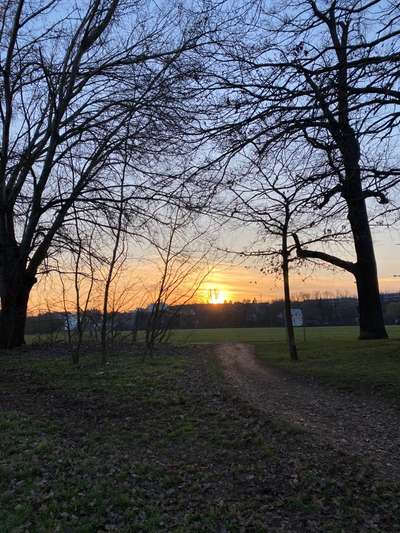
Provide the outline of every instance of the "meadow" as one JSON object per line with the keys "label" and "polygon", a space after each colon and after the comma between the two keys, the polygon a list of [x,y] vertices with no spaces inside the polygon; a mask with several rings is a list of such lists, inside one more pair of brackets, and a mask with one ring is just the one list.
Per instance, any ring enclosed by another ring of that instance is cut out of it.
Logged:
{"label": "meadow", "polygon": [[[171,341],[181,343],[205,343],[232,342],[263,343],[286,342],[286,332],[284,328],[278,327],[267,327],[265,328],[227,328],[175,330],[172,334]],[[310,342],[316,342],[347,341],[351,342],[357,340],[358,330],[358,326],[331,326],[327,327],[323,327],[295,328],[296,338],[300,346]],[[387,326],[390,339],[400,339],[400,326]],[[304,333],[305,335],[305,343],[304,342]]]}
{"label": "meadow", "polygon": [[299,374],[316,377],[325,383],[341,388],[373,393],[389,398],[400,398],[400,326],[388,326],[389,339],[382,340],[362,341],[357,340],[358,327],[346,326],[342,327],[296,328],[296,337],[300,360],[295,363],[289,360],[286,343],[286,334],[284,328],[254,328],[187,330],[174,331],[171,341],[181,343],[210,343],[233,342],[248,343],[255,346],[257,357],[266,364]]}
{"label": "meadow", "polygon": [[[389,398],[400,398],[400,326],[387,326],[389,339],[382,340],[362,341],[357,340],[358,330],[357,326],[342,326],[338,327],[320,327],[296,328],[296,338],[300,361],[294,363],[289,360],[286,341],[286,332],[284,328],[273,327],[263,328],[226,328],[204,329],[184,329],[172,331],[168,340],[170,344],[181,346],[226,343],[244,343],[254,345],[258,359],[268,365],[305,376],[316,377],[324,383],[340,388],[356,390],[377,394]],[[55,341],[66,342],[66,336],[63,332],[53,339],[47,336],[27,335],[27,343],[33,345]],[[130,332],[123,332],[120,339],[130,340]],[[139,331],[138,338],[139,346],[143,339],[143,333]]]}
{"label": "meadow", "polygon": [[210,532],[272,531],[277,532],[398,531],[400,527],[398,508],[400,486],[392,481],[383,479],[371,465],[320,443],[310,435],[280,420],[268,417],[241,400],[227,387],[210,346],[202,345],[196,347],[185,345],[168,352],[167,346],[155,356],[144,360],[140,353],[112,354],[106,367],[99,367],[94,353],[84,355],[79,369],[72,367],[67,353],[33,345],[13,354],[2,353],[0,364],[0,531],[6,533],[21,531],[122,532]]}

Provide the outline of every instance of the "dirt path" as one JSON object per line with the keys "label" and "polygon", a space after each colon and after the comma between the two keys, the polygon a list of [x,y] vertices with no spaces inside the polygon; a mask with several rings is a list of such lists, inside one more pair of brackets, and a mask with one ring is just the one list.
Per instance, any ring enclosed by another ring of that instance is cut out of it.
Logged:
{"label": "dirt path", "polygon": [[315,435],[320,442],[332,445],[337,449],[371,460],[384,476],[400,480],[400,410],[381,400],[340,391],[316,383],[309,379],[291,375],[279,370],[267,368],[256,360],[253,347],[245,344],[224,344],[216,346],[216,352],[230,386],[234,388],[238,395],[259,409],[276,418],[283,419]]}

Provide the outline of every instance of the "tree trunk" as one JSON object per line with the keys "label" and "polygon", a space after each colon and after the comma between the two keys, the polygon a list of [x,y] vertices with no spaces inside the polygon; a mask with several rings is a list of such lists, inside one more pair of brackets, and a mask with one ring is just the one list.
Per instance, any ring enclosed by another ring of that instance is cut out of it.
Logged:
{"label": "tree trunk", "polygon": [[25,328],[28,302],[31,289],[35,281],[30,281],[24,276],[15,276],[13,282],[7,287],[7,291],[2,295],[1,300],[0,331],[0,347],[7,349],[15,348],[25,344]]}
{"label": "tree trunk", "polygon": [[0,231],[0,299],[1,303],[0,322],[0,348],[7,349],[11,349],[25,344],[25,339],[24,337],[28,302],[31,289],[36,281],[35,276],[26,272],[24,259],[20,256],[20,250],[14,236],[10,234],[10,225],[6,214],[5,220],[1,218]]}
{"label": "tree trunk", "polygon": [[287,234],[285,229],[285,235],[283,235],[282,266],[283,277],[284,293],[284,311],[289,353],[291,360],[296,361],[298,360],[298,356],[295,338],[291,309],[291,302],[289,278],[289,258],[287,250]]}
{"label": "tree trunk", "polygon": [[365,198],[362,188],[360,172],[356,157],[352,166],[348,161],[346,173],[346,180],[342,187],[342,195],[347,205],[347,216],[350,223],[357,260],[355,263],[341,259],[321,251],[303,250],[296,234],[293,235],[297,251],[298,257],[319,259],[346,270],[355,276],[358,296],[359,312],[360,339],[379,339],[388,338],[384,323],[382,306],[380,296],[377,269]]}
{"label": "tree trunk", "polygon": [[337,79],[338,115],[338,121],[336,126],[332,128],[332,135],[336,140],[343,158],[343,163],[345,171],[345,178],[342,189],[342,196],[346,200],[348,211],[347,215],[351,228],[357,260],[354,271],[358,295],[360,326],[359,339],[378,339],[387,338],[387,334],[384,324],[383,313],[380,296],[377,269],[374,248],[363,187],[360,163],[361,152],[359,132],[354,129],[351,123],[350,98],[351,85],[354,81],[349,78],[348,60],[349,62],[348,35],[347,30],[342,30],[340,42],[338,36],[338,26],[335,21],[335,28],[330,29],[340,66]]}
{"label": "tree trunk", "polygon": [[[100,361],[101,365],[105,365],[107,361],[107,331],[108,313],[107,306],[105,303],[103,310],[102,322],[101,329],[101,356]],[[105,302],[107,301],[105,298]]]}
{"label": "tree trunk", "polygon": [[373,242],[369,222],[366,204],[361,185],[361,180],[359,175],[353,176],[344,196],[347,202],[348,210],[348,216],[353,236],[357,262],[355,273],[359,306],[360,330],[359,339],[378,339],[387,338],[387,334],[384,323],[382,306],[380,296],[377,270]]}

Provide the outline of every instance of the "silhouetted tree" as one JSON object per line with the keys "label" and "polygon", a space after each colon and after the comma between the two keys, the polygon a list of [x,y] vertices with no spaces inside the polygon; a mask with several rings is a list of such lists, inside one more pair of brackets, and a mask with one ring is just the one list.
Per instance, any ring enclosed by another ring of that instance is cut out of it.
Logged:
{"label": "silhouetted tree", "polygon": [[149,233],[148,238],[151,250],[156,253],[155,264],[159,272],[159,277],[154,288],[150,293],[152,297],[152,302],[148,308],[147,321],[145,331],[145,341],[147,348],[151,351],[156,343],[165,342],[172,325],[178,316],[181,308],[194,298],[201,285],[210,273],[214,265],[210,265],[210,243],[212,239],[209,225],[203,228],[198,221],[198,216],[178,206],[167,206],[162,223],[151,223],[148,228]]}
{"label": "silhouetted tree", "polygon": [[260,259],[263,263],[262,272],[282,275],[284,298],[284,315],[288,341],[289,353],[292,360],[298,360],[292,314],[292,306],[290,290],[290,266],[299,259],[296,255],[296,245],[292,238],[293,233],[302,234],[307,243],[331,243],[344,236],[344,232],[335,229],[335,210],[316,216],[309,206],[309,198],[315,194],[314,185],[304,186],[304,180],[308,172],[308,161],[294,153],[288,147],[270,159],[249,161],[237,178],[230,183],[230,189],[234,196],[234,203],[230,202],[227,211],[230,217],[238,219],[255,226],[258,230],[259,238],[240,255]]}
{"label": "silhouetted tree", "polygon": [[[170,2],[163,11],[156,5],[153,10],[140,0],[85,0],[79,3],[62,0],[15,1],[2,3],[0,10],[0,77],[2,134],[0,141],[0,346],[12,348],[23,343],[28,299],[41,267],[51,253],[54,240],[64,226],[73,206],[82,214],[110,201],[112,190],[108,185],[108,171],[118,163],[118,155],[127,144],[131,158],[135,158],[134,175],[140,174],[140,168],[150,169],[155,158],[166,158],[168,145],[179,151],[177,141],[183,125],[188,123],[191,111],[184,103],[188,97],[185,89],[196,71],[186,55],[195,48],[204,35],[206,18],[200,4],[197,13],[187,14],[179,3]],[[134,188],[136,178],[132,178],[130,185]]]}
{"label": "silhouetted tree", "polygon": [[322,250],[310,249],[296,236],[298,257],[321,260],[350,272],[356,279],[360,313],[360,338],[383,338],[387,336],[383,320],[374,250],[366,201],[370,198],[376,199],[385,212],[388,207],[390,189],[398,184],[400,173],[396,147],[398,137],[395,133],[399,125],[400,33],[398,2],[389,0],[336,0],[331,2],[303,0],[299,2],[283,1],[257,4],[257,10],[248,21],[246,39],[238,44],[224,43],[214,71],[214,78],[220,92],[220,98],[214,108],[214,124],[206,130],[219,139],[230,160],[237,154],[249,152],[263,157],[267,154],[272,156],[284,146],[291,146],[313,162],[313,167],[303,183],[316,185],[314,197],[310,199],[316,209],[323,209],[333,202],[341,208],[353,235],[355,261],[340,257]]}

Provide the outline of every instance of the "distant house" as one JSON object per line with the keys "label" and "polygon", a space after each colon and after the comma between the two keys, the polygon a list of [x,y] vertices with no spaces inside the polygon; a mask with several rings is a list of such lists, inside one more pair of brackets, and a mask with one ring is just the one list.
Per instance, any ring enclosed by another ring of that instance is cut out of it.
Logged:
{"label": "distant house", "polygon": [[78,325],[78,321],[76,313],[67,313],[65,317],[64,328],[65,331],[72,331],[76,330]]}
{"label": "distant house", "polygon": [[165,302],[160,302],[159,304],[155,303],[149,304],[144,310],[144,312],[149,314],[155,311],[158,304],[159,306],[159,311],[162,312],[166,311],[170,308],[169,307]]}
{"label": "distant house", "polygon": [[395,303],[399,303],[400,301],[400,292],[398,293],[383,293],[381,296],[383,303],[390,303],[394,302]]}

